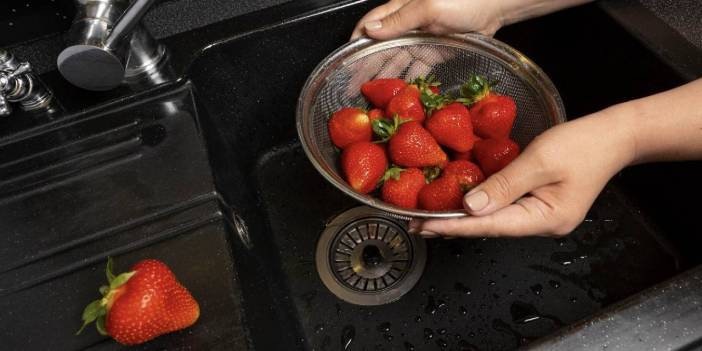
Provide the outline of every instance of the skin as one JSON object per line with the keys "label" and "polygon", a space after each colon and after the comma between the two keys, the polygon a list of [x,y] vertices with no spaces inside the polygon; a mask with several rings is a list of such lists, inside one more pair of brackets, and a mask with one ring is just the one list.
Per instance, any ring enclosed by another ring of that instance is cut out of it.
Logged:
{"label": "skin", "polygon": [[[412,220],[409,231],[428,237],[485,237],[562,236],[571,232],[583,219],[587,211],[612,176],[628,165],[647,162],[689,160],[702,159],[702,78],[675,89],[644,98],[623,103],[552,128],[535,139],[514,162],[465,195],[464,206],[471,217],[442,220]],[[587,2],[583,0],[542,1],[538,0],[394,0],[372,10],[361,19],[354,30],[352,38],[367,35],[376,39],[390,39],[415,28],[437,34],[476,32],[492,35],[502,26]]]}

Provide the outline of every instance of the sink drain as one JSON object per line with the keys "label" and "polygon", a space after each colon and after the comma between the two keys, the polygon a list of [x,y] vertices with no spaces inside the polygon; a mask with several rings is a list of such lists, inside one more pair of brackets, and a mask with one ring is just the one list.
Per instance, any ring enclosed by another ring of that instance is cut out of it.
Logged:
{"label": "sink drain", "polygon": [[320,277],[329,290],[338,297],[348,302],[361,305],[379,305],[393,302],[405,294],[415,285],[422,273],[426,262],[426,247],[423,239],[407,233],[405,224],[378,210],[363,206],[349,210],[336,217],[327,225],[317,245],[316,262]]}

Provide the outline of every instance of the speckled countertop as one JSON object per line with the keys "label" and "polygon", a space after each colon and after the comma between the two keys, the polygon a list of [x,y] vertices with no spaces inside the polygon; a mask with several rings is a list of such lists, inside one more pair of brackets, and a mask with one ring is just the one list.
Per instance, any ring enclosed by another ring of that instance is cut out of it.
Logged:
{"label": "speckled countertop", "polygon": [[677,71],[684,79],[691,80],[702,77],[702,0],[602,0],[598,3],[605,11]]}

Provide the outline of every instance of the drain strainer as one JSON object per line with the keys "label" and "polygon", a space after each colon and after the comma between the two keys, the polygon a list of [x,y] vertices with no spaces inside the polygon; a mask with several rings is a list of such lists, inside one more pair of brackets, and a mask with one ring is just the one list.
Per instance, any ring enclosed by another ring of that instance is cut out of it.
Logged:
{"label": "drain strainer", "polygon": [[426,261],[426,247],[423,239],[407,233],[405,224],[382,212],[366,206],[362,206],[347,211],[336,217],[327,225],[317,245],[316,258],[317,269],[324,284],[338,297],[348,302],[361,305],[379,305],[396,301],[416,284],[423,271]]}

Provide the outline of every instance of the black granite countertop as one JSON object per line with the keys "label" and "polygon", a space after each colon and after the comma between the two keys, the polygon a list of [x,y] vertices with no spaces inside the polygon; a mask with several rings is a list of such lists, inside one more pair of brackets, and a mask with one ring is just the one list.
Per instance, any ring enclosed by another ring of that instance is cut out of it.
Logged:
{"label": "black granite countertop", "polygon": [[687,80],[691,80],[702,77],[702,2],[698,0],[609,0],[600,2],[600,6],[610,15],[654,52],[670,65]]}

